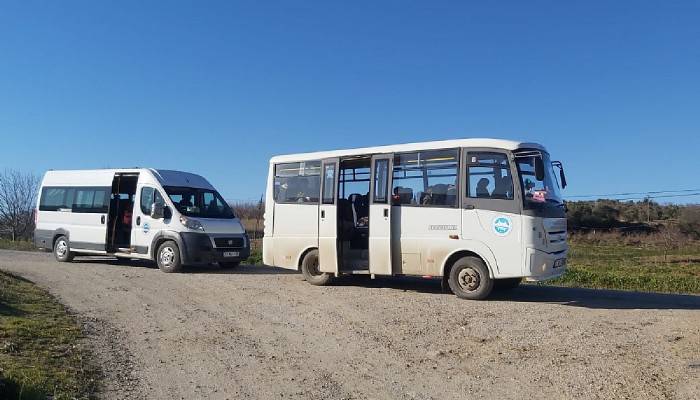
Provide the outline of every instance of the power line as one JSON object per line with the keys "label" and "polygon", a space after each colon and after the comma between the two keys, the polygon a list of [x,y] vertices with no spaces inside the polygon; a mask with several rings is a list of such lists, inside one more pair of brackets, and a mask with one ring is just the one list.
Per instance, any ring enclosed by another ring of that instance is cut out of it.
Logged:
{"label": "power line", "polygon": [[649,195],[671,193],[679,193],[696,192],[700,192],[700,188],[698,189],[692,189],[670,190],[649,191],[641,192],[612,193],[604,194],[576,195],[566,196],[564,197],[571,198],[577,198],[598,197],[602,198],[611,197],[621,196],[644,195]]}
{"label": "power line", "polygon": [[614,200],[622,201],[627,200],[642,200],[647,199],[666,198],[689,197],[696,196],[700,196],[700,192],[695,192],[697,193],[679,194],[664,195],[654,196],[634,197],[626,198],[621,198],[611,199]]}

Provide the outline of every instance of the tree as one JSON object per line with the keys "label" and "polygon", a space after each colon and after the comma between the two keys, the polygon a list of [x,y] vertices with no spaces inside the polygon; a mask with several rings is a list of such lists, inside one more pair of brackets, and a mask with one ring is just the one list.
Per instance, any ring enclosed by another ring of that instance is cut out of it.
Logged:
{"label": "tree", "polygon": [[13,241],[23,237],[28,239],[33,228],[33,213],[39,186],[39,179],[33,173],[22,173],[21,171],[9,169],[0,174],[0,231],[5,231],[10,233]]}

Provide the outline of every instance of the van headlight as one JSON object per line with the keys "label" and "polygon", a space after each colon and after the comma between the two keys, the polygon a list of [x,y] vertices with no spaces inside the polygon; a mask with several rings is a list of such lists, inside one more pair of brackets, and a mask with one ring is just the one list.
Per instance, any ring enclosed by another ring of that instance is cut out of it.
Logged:
{"label": "van headlight", "polygon": [[179,221],[183,224],[182,225],[189,229],[196,230],[204,231],[204,229],[200,221],[199,221],[195,219],[184,217],[186,216],[181,216]]}

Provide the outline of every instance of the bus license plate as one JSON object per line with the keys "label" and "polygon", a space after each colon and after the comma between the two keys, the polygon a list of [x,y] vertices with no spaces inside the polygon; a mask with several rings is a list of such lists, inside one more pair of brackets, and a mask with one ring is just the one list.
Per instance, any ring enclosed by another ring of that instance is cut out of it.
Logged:
{"label": "bus license plate", "polygon": [[230,252],[224,252],[223,255],[225,257],[237,257],[241,254],[238,252],[228,251]]}

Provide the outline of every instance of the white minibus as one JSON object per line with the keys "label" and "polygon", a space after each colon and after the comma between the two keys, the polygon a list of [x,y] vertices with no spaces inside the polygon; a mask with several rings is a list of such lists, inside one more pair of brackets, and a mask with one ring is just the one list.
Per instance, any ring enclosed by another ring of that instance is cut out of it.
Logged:
{"label": "white minibus", "polygon": [[43,178],[37,203],[36,216],[35,244],[40,248],[52,249],[58,262],[71,261],[75,254],[94,255],[111,255],[121,258],[132,258],[154,260],[163,272],[179,272],[183,265],[193,265],[217,263],[223,268],[233,268],[249,256],[250,243],[244,228],[229,206],[211,184],[201,176],[187,172],[138,168],[134,169],[119,169],[48,171]]}
{"label": "white minibus", "polygon": [[564,274],[568,249],[565,211],[560,191],[566,184],[561,162],[552,161],[545,148],[539,144],[493,139],[463,139],[277,156],[270,159],[264,225],[263,260],[265,264],[300,271],[310,284],[322,285],[343,274],[438,276],[459,298],[482,299],[488,296],[494,287],[509,288],[517,286],[523,279],[538,281],[553,278]]}

